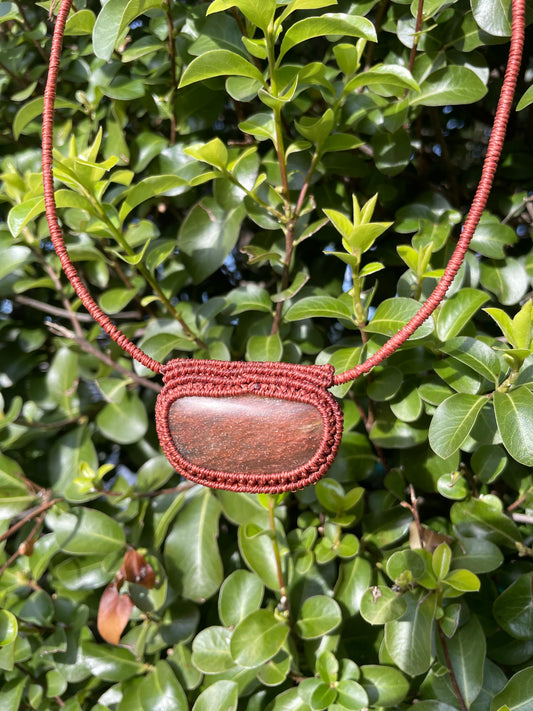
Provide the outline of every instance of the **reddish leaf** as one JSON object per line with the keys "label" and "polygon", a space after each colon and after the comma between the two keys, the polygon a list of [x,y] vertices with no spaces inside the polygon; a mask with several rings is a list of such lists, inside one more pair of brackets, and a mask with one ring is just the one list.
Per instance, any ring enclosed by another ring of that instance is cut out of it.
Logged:
{"label": "reddish leaf", "polygon": [[147,562],[143,556],[133,549],[129,549],[125,555],[123,564],[121,569],[126,580],[130,582],[136,583],[150,589],[154,588],[155,584],[155,574],[153,569]]}
{"label": "reddish leaf", "polygon": [[106,588],[100,601],[97,619],[97,627],[99,632],[103,639],[112,644],[118,644],[122,633],[126,626],[130,617],[134,604],[127,595],[120,595],[115,583],[110,583]]}

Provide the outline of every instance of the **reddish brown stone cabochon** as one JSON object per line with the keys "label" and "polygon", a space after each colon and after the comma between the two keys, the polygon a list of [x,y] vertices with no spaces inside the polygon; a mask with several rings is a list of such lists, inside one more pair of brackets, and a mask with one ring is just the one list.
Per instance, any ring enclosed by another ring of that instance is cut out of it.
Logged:
{"label": "reddish brown stone cabochon", "polygon": [[207,397],[191,396],[179,398],[172,403],[168,412],[169,431],[178,452],[191,464],[220,472],[237,473],[257,473],[268,474],[295,469],[309,461],[319,449],[323,433],[323,422],[319,411],[311,404],[283,399],[244,394],[230,397]]}

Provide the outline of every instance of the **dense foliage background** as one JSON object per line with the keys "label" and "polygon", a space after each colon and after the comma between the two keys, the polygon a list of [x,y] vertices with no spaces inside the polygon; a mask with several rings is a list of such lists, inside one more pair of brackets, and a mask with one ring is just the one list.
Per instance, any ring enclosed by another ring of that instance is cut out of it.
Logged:
{"label": "dense foliage background", "polygon": [[[47,234],[40,171],[40,115],[51,33],[50,2],[0,2],[0,304],[0,529],[1,533],[0,624],[0,709],[131,711],[135,709],[284,711],[386,709],[426,711],[532,709],[533,697],[533,412],[531,187],[531,91],[514,111],[495,188],[464,265],[440,309],[399,352],[368,376],[335,389],[346,415],[342,450],[326,479],[293,495],[273,497],[211,491],[182,481],[160,454],[152,415],[160,380],[125,356],[87,315],[61,271]],[[432,289],[449,257],[476,185],[503,74],[510,30],[508,4],[481,0],[426,0],[419,14],[418,1],[216,0],[211,4],[157,0],[76,0],[67,25],[56,117],[57,198],[71,256],[101,307],[151,356],[331,363],[345,371],[372,353],[412,315]],[[525,60],[518,95],[523,96],[533,69]]]}

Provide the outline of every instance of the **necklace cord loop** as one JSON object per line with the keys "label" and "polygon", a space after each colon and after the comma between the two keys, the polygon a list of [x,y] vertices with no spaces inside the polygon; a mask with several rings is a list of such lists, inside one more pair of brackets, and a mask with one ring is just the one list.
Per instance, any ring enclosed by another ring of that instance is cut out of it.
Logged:
{"label": "necklace cord loop", "polygon": [[[443,274],[434,290],[414,317],[383,345],[376,353],[354,368],[334,376],[332,384],[336,385],[348,382],[371,370],[397,350],[432,313],[441,302],[464,260],[468,247],[487,202],[502,149],[521,63],[524,39],[525,17],[525,0],[512,0],[512,31],[508,62],[480,179],[472,204],[456,246]],[[166,366],[152,358],[120,331],[96,303],[83,283],[67,252],[62,230],[59,224],[54,193],[53,150],[54,107],[65,25],[73,0],[61,0],[54,29],[46,86],[44,96],[42,138],[42,162],[45,208],[51,239],[63,269],[78,296],[90,314],[110,337],[125,351],[144,366],[157,373],[163,373]]]}

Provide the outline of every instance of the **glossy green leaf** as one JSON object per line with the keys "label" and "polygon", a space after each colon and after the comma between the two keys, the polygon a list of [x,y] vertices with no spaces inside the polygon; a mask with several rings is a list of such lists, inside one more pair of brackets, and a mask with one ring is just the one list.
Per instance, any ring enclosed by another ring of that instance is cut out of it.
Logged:
{"label": "glossy green leaf", "polygon": [[208,277],[222,265],[228,255],[235,245],[239,236],[240,228],[245,212],[242,205],[227,211],[220,208],[213,198],[205,198],[190,211],[180,227],[178,238],[178,246],[182,253],[183,261],[188,271],[195,283],[199,283]]}
{"label": "glossy green leaf", "polygon": [[495,600],[493,608],[494,616],[499,625],[511,636],[518,639],[531,639],[533,635],[533,598],[532,594],[533,574],[522,575]]}
{"label": "glossy green leaf", "polygon": [[530,435],[533,424],[533,393],[525,386],[521,386],[515,390],[507,392],[494,392],[494,406],[496,418],[504,446],[511,456],[519,462],[528,466],[533,466],[533,444]]}
{"label": "glossy green leaf", "polygon": [[357,557],[352,560],[340,563],[339,576],[335,587],[334,596],[336,601],[351,615],[355,615],[360,609],[361,599],[371,583],[371,567],[368,561],[361,557]]}
{"label": "glossy green leaf", "polygon": [[[414,300],[402,297],[397,297],[392,299],[387,299],[380,303],[376,310],[374,315],[365,330],[370,333],[378,333],[388,336],[392,336],[409,321],[418,311],[421,305]],[[423,338],[431,334],[433,330],[433,320],[430,316],[414,333],[409,339],[412,340]]]}
{"label": "glossy green leaf", "polygon": [[[261,580],[266,586],[273,590],[279,590],[279,582],[276,559],[273,544],[266,530],[251,522],[240,527],[238,532],[239,548],[244,560],[249,567]],[[278,530],[278,544],[281,537]]]}
{"label": "glossy green leaf", "polygon": [[113,441],[123,444],[129,444],[136,442],[144,436],[148,427],[148,421],[144,405],[136,393],[123,391],[122,396],[118,402],[109,402],[98,414],[96,420],[98,428],[103,435]]}
{"label": "glossy green leaf", "polygon": [[236,682],[229,680],[220,680],[211,685],[201,693],[192,707],[192,711],[236,711],[238,700],[238,686]]}
{"label": "glossy green leaf", "polygon": [[278,333],[266,336],[255,335],[250,337],[247,344],[246,351],[246,360],[263,362],[267,361],[274,362],[280,361],[283,353],[283,344]]}
{"label": "glossy green leaf", "polygon": [[402,597],[408,607],[401,618],[386,623],[384,640],[388,653],[396,665],[404,672],[413,676],[426,672],[432,662],[432,643],[434,618],[437,601],[435,595],[425,593],[421,595],[413,593],[405,593]]}
{"label": "glossy green leaf", "polygon": [[517,541],[521,541],[521,536],[518,528],[510,518],[502,513],[501,509],[494,506],[489,501],[482,499],[472,499],[468,501],[453,504],[450,514],[451,521],[458,529],[463,536],[478,537],[488,540],[496,544],[515,549]]}
{"label": "glossy green leaf", "polygon": [[432,420],[429,431],[429,442],[434,452],[443,458],[450,456],[461,447],[475,423],[477,416],[486,402],[485,398],[474,395],[459,393],[449,397],[439,405]]}
{"label": "glossy green leaf", "polygon": [[515,259],[511,258],[507,258],[504,262],[500,261],[484,261],[481,265],[481,273],[480,277],[482,285],[496,296],[501,305],[511,305],[517,303],[524,295],[528,288],[528,281],[527,274],[523,265]]}
{"label": "glossy green leaf", "polygon": [[124,29],[138,16],[152,8],[161,7],[161,0],[130,0],[126,3],[122,0],[109,0],[104,6],[98,15],[93,30],[93,46],[96,56],[107,61],[111,58],[114,48]]}
{"label": "glossy green leaf", "polygon": [[307,599],[304,603],[301,610],[299,618],[296,624],[300,635],[304,639],[315,639],[327,634],[337,628],[341,621],[341,611],[337,603],[331,598],[321,595],[317,595]]}
{"label": "glossy green leaf", "polygon": [[180,83],[180,88],[183,88],[193,83],[214,77],[221,76],[238,76],[247,77],[263,83],[262,73],[251,63],[240,55],[228,50],[221,49],[209,51],[195,58],[188,66],[182,76]]}
{"label": "glossy green leaf", "polygon": [[0,610],[0,647],[10,644],[15,641],[18,633],[18,627],[17,618],[10,611],[2,609],[4,610]]}
{"label": "glossy green leaf", "polygon": [[166,569],[170,580],[184,597],[199,601],[211,597],[218,589],[223,579],[223,570],[217,543],[218,531],[218,521],[220,513],[220,504],[207,488],[189,501],[181,511],[173,525],[165,544],[165,553]]}
{"label": "glossy green leaf", "polygon": [[232,633],[229,629],[217,626],[203,628],[195,637],[192,644],[192,661],[196,668],[206,674],[217,674],[228,670],[235,666],[235,662],[230,652],[230,641]]}
{"label": "glossy green leaf", "polygon": [[102,556],[123,548],[125,544],[125,535],[122,526],[111,517],[95,509],[85,508],[73,508],[70,513],[64,513],[57,519],[54,531],[57,542],[62,551],[71,555],[92,555],[97,551]]}
{"label": "glossy green leaf", "polygon": [[188,711],[189,708],[185,694],[174,673],[170,665],[165,660],[159,660],[156,664],[154,669],[145,676],[140,686],[139,695],[143,708],[149,708],[155,711],[164,711],[171,708],[176,711]]}
{"label": "glossy green leaf", "polygon": [[148,200],[154,198],[159,198],[176,188],[182,187],[187,184],[184,179],[174,175],[160,175],[148,177],[134,185],[125,192],[124,197],[119,213],[119,217],[122,222],[135,207]]}
{"label": "glossy green leaf", "polygon": [[367,693],[369,704],[373,706],[392,707],[400,703],[406,697],[409,687],[409,683],[400,671],[391,666],[381,665],[365,665],[361,667],[361,674],[360,683]]}
{"label": "glossy green leaf", "polygon": [[424,81],[420,85],[420,93],[413,96],[410,105],[435,106],[470,104],[480,100],[485,95],[487,90],[483,82],[474,71],[464,66],[453,65],[438,70],[433,73]]}
{"label": "glossy green leaf", "polygon": [[226,578],[220,589],[218,605],[219,615],[222,622],[228,627],[232,627],[236,625],[245,617],[260,607],[263,598],[264,588],[261,582],[256,576],[249,572],[244,570],[236,570]]}
{"label": "glossy green leaf", "polygon": [[236,7],[254,24],[266,33],[267,29],[273,18],[276,8],[275,0],[266,0],[259,4],[251,0],[214,0],[209,6],[207,14],[215,13],[229,8]]}
{"label": "glossy green leaf", "polygon": [[137,675],[143,671],[143,667],[142,663],[138,661],[130,650],[121,647],[98,644],[94,642],[87,641],[83,641],[81,645],[81,651],[83,663],[94,677],[108,681],[114,682],[128,680]]}
{"label": "glossy green leaf", "polygon": [[367,590],[362,597],[360,611],[363,618],[372,625],[381,625],[401,617],[407,611],[407,605],[404,599],[388,587],[384,586],[376,586]]}
{"label": "glossy green leaf", "polygon": [[507,0],[472,0],[471,6],[474,18],[479,27],[484,31],[491,35],[506,37],[511,36],[511,3]]}
{"label": "glossy green leaf", "polygon": [[464,364],[488,380],[496,383],[500,374],[500,362],[495,352],[483,342],[473,338],[457,336],[459,337],[449,339],[440,349],[445,353]]}
{"label": "glossy green leaf", "polygon": [[[451,639],[447,640],[447,650],[461,694],[468,708],[478,695],[481,689],[483,677],[483,665],[485,657],[486,643],[484,632],[476,616],[472,615],[469,621],[457,630],[456,634]],[[446,663],[442,649],[438,647],[439,658],[442,664]]]}
{"label": "glossy green leaf", "polygon": [[436,332],[439,339],[443,342],[458,335],[463,329],[482,305],[488,301],[488,295],[478,289],[464,288],[454,294],[444,302],[439,312],[436,322]]}
{"label": "glossy green leaf", "polygon": [[291,306],[287,311],[284,317],[285,321],[294,321],[314,317],[335,318],[351,320],[352,316],[347,306],[342,302],[330,296],[311,296],[302,298]]}
{"label": "glossy green leaf", "polygon": [[331,35],[357,37],[361,37],[371,41],[376,41],[376,35],[373,25],[365,18],[353,15],[327,13],[319,17],[308,17],[293,24],[285,33],[279,50],[278,63],[288,51],[301,42],[307,41],[315,37]]}
{"label": "glossy green leaf", "polygon": [[255,668],[266,662],[277,654],[289,631],[287,625],[277,619],[273,613],[267,610],[256,610],[241,620],[232,633],[230,644],[231,657],[241,666],[247,668]]}
{"label": "glossy green leaf", "polygon": [[[33,99],[20,108],[16,113],[12,129],[16,141],[20,136],[31,121],[40,116],[43,111],[44,99],[40,96]],[[81,106],[77,103],[62,97],[56,97],[54,103],[55,109],[64,108],[69,108],[75,110],[80,110]]]}
{"label": "glossy green leaf", "polygon": [[530,666],[515,673],[501,692],[496,695],[492,701],[489,711],[499,711],[502,705],[506,705],[510,711],[527,711],[529,705],[533,696],[533,670]]}

